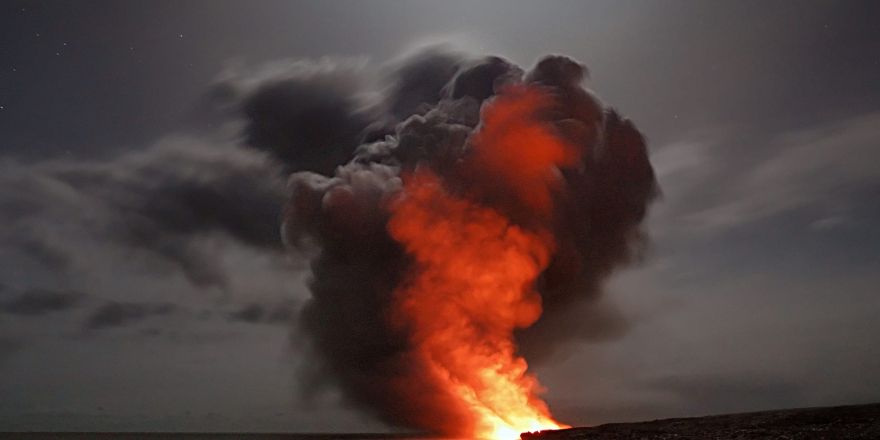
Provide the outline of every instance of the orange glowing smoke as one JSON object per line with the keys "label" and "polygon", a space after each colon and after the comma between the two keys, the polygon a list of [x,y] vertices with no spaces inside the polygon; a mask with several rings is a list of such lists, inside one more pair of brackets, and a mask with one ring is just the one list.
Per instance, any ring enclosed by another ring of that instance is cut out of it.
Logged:
{"label": "orange glowing smoke", "polygon": [[[391,317],[395,325],[409,329],[411,353],[420,371],[434,382],[458,412],[471,418],[438,428],[443,434],[460,437],[509,440],[517,438],[521,432],[566,427],[553,419],[545,402],[538,397],[542,389],[535,376],[527,372],[527,362],[517,354],[513,330],[530,326],[541,316],[541,298],[533,287],[537,277],[546,268],[556,247],[547,222],[552,213],[553,191],[560,178],[559,167],[572,166],[579,160],[577,150],[558,137],[552,125],[541,120],[542,113],[552,109],[553,98],[538,88],[521,86],[505,91],[483,109],[482,125],[470,142],[471,150],[462,164],[463,169],[477,169],[492,178],[475,186],[488,185],[493,188],[467,188],[464,194],[454,194],[436,173],[421,168],[406,177],[403,192],[391,206],[390,235],[403,245],[415,264],[406,281],[396,291]],[[486,195],[503,191],[517,207],[532,214],[528,227],[513,223],[498,207],[490,206]]]}

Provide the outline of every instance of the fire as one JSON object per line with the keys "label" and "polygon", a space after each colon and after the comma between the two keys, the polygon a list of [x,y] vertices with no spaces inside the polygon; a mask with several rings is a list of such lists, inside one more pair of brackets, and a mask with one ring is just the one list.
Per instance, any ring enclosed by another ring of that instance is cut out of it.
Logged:
{"label": "fire", "polygon": [[551,215],[554,183],[559,178],[558,167],[574,165],[579,155],[556,135],[552,127],[538,119],[538,112],[552,105],[552,98],[539,89],[521,87],[508,90],[483,109],[483,124],[470,142],[472,150],[462,167],[476,166],[494,177],[489,188],[467,188],[462,195],[451,190],[436,173],[421,168],[405,178],[404,190],[392,206],[388,229],[392,237],[402,244],[415,263],[406,281],[395,291],[391,318],[394,324],[408,331],[411,354],[420,370],[437,384],[438,392],[450,395],[450,402],[471,418],[450,426],[438,427],[444,434],[461,437],[506,440],[518,438],[521,432],[567,427],[553,419],[545,402],[539,396],[543,389],[523,358],[517,354],[513,331],[532,325],[542,315],[541,299],[533,284],[549,263],[556,245],[550,231],[536,220],[527,227],[513,222],[502,209],[476,201],[500,187],[515,200],[518,209],[525,209],[544,221]]}

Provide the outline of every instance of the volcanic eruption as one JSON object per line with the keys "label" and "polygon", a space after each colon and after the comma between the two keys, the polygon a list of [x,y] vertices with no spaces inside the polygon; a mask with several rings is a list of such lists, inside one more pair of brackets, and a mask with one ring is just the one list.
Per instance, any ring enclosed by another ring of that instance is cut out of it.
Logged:
{"label": "volcanic eruption", "polygon": [[287,245],[311,253],[310,301],[302,311],[301,327],[318,359],[302,376],[314,389],[328,383],[336,385],[350,401],[391,424],[453,437],[502,439],[517,438],[520,432],[563,427],[540,396],[543,388],[528,368],[526,356],[538,357],[562,341],[583,336],[582,324],[568,312],[581,302],[594,300],[611,271],[637,257],[645,238],[639,227],[658,189],[643,138],[633,124],[603,104],[582,86],[586,67],[564,56],[546,56],[528,73],[502,58],[464,59],[433,52],[403,67],[374,122],[363,128],[363,143],[354,150],[352,159],[328,176],[304,170],[291,176],[283,230]]}

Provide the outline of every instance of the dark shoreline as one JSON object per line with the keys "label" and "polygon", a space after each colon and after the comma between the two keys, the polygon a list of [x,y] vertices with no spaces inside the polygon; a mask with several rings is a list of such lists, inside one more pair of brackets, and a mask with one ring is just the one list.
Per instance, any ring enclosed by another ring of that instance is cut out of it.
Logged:
{"label": "dark shoreline", "polygon": [[192,440],[209,439],[232,440],[240,439],[245,440],[369,440],[428,440],[437,438],[425,435],[407,434],[373,433],[221,433],[165,432],[0,432],[0,440],[73,440],[102,439],[135,440],[139,439],[158,440]]}
{"label": "dark shoreline", "polygon": [[521,440],[633,440],[637,439],[654,440],[679,439],[722,440],[783,439],[791,440],[880,439],[880,403],[873,404],[778,410],[684,418],[676,418],[630,423],[613,423],[590,427],[580,427],[561,430],[521,434]]}
{"label": "dark shoreline", "polygon": [[[615,423],[589,427],[579,427],[561,430],[521,434],[521,440],[664,440],[668,439],[723,440],[783,439],[794,440],[868,439],[875,440],[880,439],[880,403],[872,404],[814,408],[792,409],[668,419],[629,423]],[[440,439],[429,435],[378,433],[236,433],[88,432],[0,432],[0,440],[84,440],[88,439],[125,440],[207,440],[211,439],[234,440],[418,440]]]}

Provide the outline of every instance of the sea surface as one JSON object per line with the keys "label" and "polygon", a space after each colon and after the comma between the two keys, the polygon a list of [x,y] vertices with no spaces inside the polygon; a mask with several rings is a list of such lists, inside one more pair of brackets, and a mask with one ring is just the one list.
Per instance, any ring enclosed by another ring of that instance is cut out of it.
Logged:
{"label": "sea surface", "polygon": [[85,440],[89,439],[108,440],[237,440],[373,440],[437,440],[439,439],[426,436],[415,436],[408,434],[359,434],[355,433],[347,434],[318,434],[242,433],[96,433],[24,432],[0,432],[0,439],[5,440]]}

